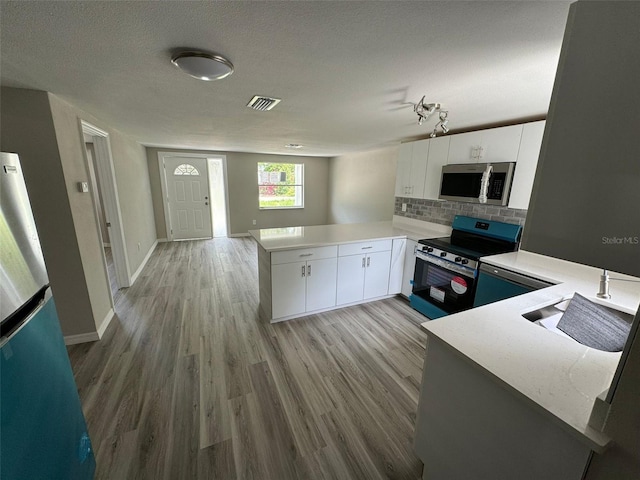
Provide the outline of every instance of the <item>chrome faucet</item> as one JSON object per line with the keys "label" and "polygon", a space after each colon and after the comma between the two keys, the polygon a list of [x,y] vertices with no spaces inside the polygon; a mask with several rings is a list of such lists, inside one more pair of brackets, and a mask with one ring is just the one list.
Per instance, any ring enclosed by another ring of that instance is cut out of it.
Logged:
{"label": "chrome faucet", "polygon": [[603,268],[603,272],[600,277],[599,292],[595,295],[599,298],[608,299],[612,298],[609,292],[609,284],[610,278],[607,270]]}

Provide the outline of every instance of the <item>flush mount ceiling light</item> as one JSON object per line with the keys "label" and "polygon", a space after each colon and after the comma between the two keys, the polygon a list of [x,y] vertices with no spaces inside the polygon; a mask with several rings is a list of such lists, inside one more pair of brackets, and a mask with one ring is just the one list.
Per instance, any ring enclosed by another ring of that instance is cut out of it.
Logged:
{"label": "flush mount ceiling light", "polygon": [[219,80],[232,74],[234,70],[232,63],[228,60],[220,55],[197,51],[184,51],[174,56],[171,60],[173,64],[189,75],[195,78],[207,81]]}
{"label": "flush mount ceiling light", "polygon": [[439,114],[439,120],[429,137],[434,138],[437,134],[437,129],[440,128],[444,134],[449,132],[447,125],[449,121],[448,118],[448,111],[443,111],[440,103],[425,103],[425,96],[423,96],[421,100],[416,104],[414,104],[414,111],[418,116],[418,124],[420,125],[438,110]]}

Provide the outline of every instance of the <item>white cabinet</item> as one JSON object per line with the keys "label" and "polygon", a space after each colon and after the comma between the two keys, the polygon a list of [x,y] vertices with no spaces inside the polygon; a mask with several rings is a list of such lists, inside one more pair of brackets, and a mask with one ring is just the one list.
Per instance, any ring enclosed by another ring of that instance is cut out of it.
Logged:
{"label": "white cabinet", "polygon": [[386,296],[389,288],[389,277],[391,260],[392,240],[379,241],[340,245],[338,253],[337,290],[337,305],[352,303],[371,298]]}
{"label": "white cabinet", "polygon": [[271,253],[272,318],[276,319],[296,315],[303,313],[332,307],[336,305],[337,253],[337,246],[290,250]]}
{"label": "white cabinet", "polygon": [[423,198],[425,182],[425,178],[429,148],[429,139],[415,142],[406,143],[400,145],[399,155],[396,176],[396,190],[395,195],[413,198]]}
{"label": "white cabinet", "polygon": [[404,262],[403,277],[402,279],[401,294],[407,298],[411,295],[413,286],[412,281],[413,281],[416,259],[415,254],[415,250],[418,244],[415,240],[407,239]]}
{"label": "white cabinet", "polygon": [[486,163],[515,162],[517,158],[522,134],[523,126],[521,124],[454,135],[451,138],[447,164]]}
{"label": "white cabinet", "polygon": [[437,200],[440,192],[441,179],[442,173],[442,167],[447,164],[450,145],[450,141],[454,137],[444,136],[434,138],[429,140],[428,160],[427,162],[424,189],[423,198]]}
{"label": "white cabinet", "polygon": [[522,136],[508,206],[509,208],[524,209],[528,209],[531,194],[543,137],[545,125],[545,121],[539,121],[525,124],[523,128]]}
{"label": "white cabinet", "polygon": [[392,243],[391,260],[388,288],[388,294],[392,295],[401,293],[403,278],[405,255],[407,240],[403,238],[401,239],[394,239]]}
{"label": "white cabinet", "polygon": [[458,134],[451,136],[450,145],[448,155],[448,164],[478,163],[477,153],[476,150],[482,143],[482,131],[475,131],[466,133]]}

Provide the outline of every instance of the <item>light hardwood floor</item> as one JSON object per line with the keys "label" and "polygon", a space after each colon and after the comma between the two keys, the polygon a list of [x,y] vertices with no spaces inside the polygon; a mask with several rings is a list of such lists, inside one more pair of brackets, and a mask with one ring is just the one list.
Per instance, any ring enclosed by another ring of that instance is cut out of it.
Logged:
{"label": "light hardwood floor", "polygon": [[422,465],[413,452],[412,441],[426,337],[416,324],[425,320],[398,297],[272,325],[258,319],[258,289],[256,243],[250,238],[224,239],[159,244],[139,279],[117,298],[115,318],[100,342],[70,346],[69,353],[97,459],[97,479],[256,479],[265,480],[312,479],[419,479]]}

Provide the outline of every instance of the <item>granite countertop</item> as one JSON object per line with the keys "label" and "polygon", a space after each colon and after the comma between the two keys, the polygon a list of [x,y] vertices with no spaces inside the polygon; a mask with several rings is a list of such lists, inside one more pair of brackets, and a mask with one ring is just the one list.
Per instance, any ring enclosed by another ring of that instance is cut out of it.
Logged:
{"label": "granite countertop", "polygon": [[248,231],[264,249],[269,252],[282,250],[344,244],[380,239],[409,238],[415,240],[426,238],[435,238],[450,235],[451,228],[447,226],[414,220],[400,220],[395,216],[393,221],[373,222],[367,223],[288,227],[254,230]]}
{"label": "granite countertop", "polygon": [[[423,323],[422,327],[432,336],[442,341],[511,391],[519,395],[532,406],[587,443],[593,450],[601,453],[611,440],[606,435],[588,425],[596,397],[609,388],[619,361],[621,354],[595,350],[563,337],[525,319],[521,314],[561,302],[577,292],[590,299],[632,314],[636,313],[640,299],[640,283],[622,282],[611,282],[612,300],[604,301],[594,298],[598,289],[601,270],[524,251],[482,258],[483,262],[555,283],[553,286],[442,318]],[[611,272],[612,277],[629,277]]]}

